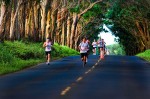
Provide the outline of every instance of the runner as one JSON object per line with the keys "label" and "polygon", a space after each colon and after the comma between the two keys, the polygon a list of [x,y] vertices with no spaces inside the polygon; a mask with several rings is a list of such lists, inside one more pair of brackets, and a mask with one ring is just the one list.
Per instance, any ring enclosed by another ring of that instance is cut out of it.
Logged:
{"label": "runner", "polygon": [[104,50],[105,44],[104,39],[99,39],[97,43],[98,43],[99,50],[100,54],[100,59],[104,59]]}
{"label": "runner", "polygon": [[105,56],[107,49],[106,48],[106,44],[103,38],[102,40],[103,44],[104,54]]}
{"label": "runner", "polygon": [[[86,62],[88,62],[88,57],[90,53],[89,47],[88,45],[87,53],[87,57]],[[90,45],[90,41],[86,38],[86,44],[87,42],[89,46]]]}
{"label": "runner", "polygon": [[92,44],[93,48],[93,55],[96,55],[96,51],[97,43],[95,40],[95,38]]}
{"label": "runner", "polygon": [[100,54],[101,43],[102,41],[100,37],[97,42],[97,44],[99,52]]}
{"label": "runner", "polygon": [[79,45],[80,55],[81,53],[81,59],[83,62],[83,67],[86,63],[87,57],[87,53],[89,46],[89,45],[86,41],[86,40],[85,36],[82,40],[82,41]]}
{"label": "runner", "polygon": [[46,42],[44,42],[43,47],[45,47],[46,60],[48,61],[45,63],[49,65],[51,53],[52,42],[51,41],[48,37],[46,40]]}

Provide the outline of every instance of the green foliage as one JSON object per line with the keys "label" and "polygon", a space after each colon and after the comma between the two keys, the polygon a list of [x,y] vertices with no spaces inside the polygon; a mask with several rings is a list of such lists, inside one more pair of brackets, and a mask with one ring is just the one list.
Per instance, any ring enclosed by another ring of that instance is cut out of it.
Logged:
{"label": "green foliage", "polygon": [[13,42],[14,43],[10,42],[6,42],[5,45],[7,48],[8,49],[9,49],[11,54],[16,57],[24,60],[36,58],[40,58],[43,57],[43,48],[41,46],[43,45],[40,43],[35,44],[33,43],[25,44],[25,43],[17,41]]}
{"label": "green foliage", "polygon": [[36,0],[37,3],[40,3],[42,1],[40,0]]}
{"label": "green foliage", "polygon": [[95,17],[100,14],[102,13],[101,8],[102,7],[98,4],[95,4],[91,9],[84,14],[83,13],[83,18],[86,20],[90,19],[91,17]]}
{"label": "green foliage", "polygon": [[[116,37],[119,37],[119,43],[123,45],[125,50],[126,54],[130,55],[134,55],[140,51],[141,43],[142,42],[138,42],[142,39],[136,35],[135,36],[135,32],[139,32],[135,23],[136,22],[142,22],[146,17],[146,20],[150,20],[148,18],[148,14],[150,11],[149,6],[147,2],[148,1],[136,0],[132,1],[120,0],[115,0],[117,1],[110,0],[111,5],[112,5],[108,10],[105,16],[104,24],[111,25],[110,29],[111,29]],[[141,26],[143,25],[144,26],[142,23]]]}
{"label": "green foliage", "polygon": [[70,56],[74,55],[78,55],[79,53],[78,52],[74,50],[69,48],[70,47],[58,45],[56,42],[53,47],[52,56],[57,57],[57,56],[62,57]]}
{"label": "green foliage", "polygon": [[108,45],[107,47],[108,51],[109,49],[110,55],[125,55],[125,52],[123,46],[118,44],[111,44],[113,45]]}
{"label": "green foliage", "polygon": [[[17,71],[34,65],[38,63],[46,61],[45,60],[45,52],[43,46],[42,48],[43,43],[35,43],[27,42],[25,43],[20,41],[8,42],[10,41],[5,41],[4,44],[2,44],[0,43],[0,74],[4,74]],[[56,59],[68,56],[80,54],[78,52],[65,46],[61,46],[57,44],[54,44],[52,52],[52,59]]]}
{"label": "green foliage", "polygon": [[142,58],[148,61],[150,61],[150,50],[147,50],[143,52],[136,55],[137,56]]}
{"label": "green foliage", "polygon": [[73,12],[78,13],[80,12],[80,6],[77,5],[76,7],[72,8],[69,9],[69,11],[73,13]]}
{"label": "green foliage", "polygon": [[34,60],[36,59],[23,60],[15,58],[15,60],[14,60],[10,63],[1,63],[0,68],[0,75],[9,73],[18,71],[22,69],[24,69],[31,66],[36,65],[36,64],[41,62],[44,60],[38,59]]}
{"label": "green foliage", "polygon": [[11,61],[13,61],[15,59],[12,54],[10,54],[9,50],[6,49],[8,48],[4,47],[6,46],[0,45],[0,51],[1,49],[0,54],[0,63],[4,63],[2,64],[7,63],[11,63]]}
{"label": "green foliage", "polygon": [[118,44],[120,44],[124,46],[124,49],[127,55],[134,55],[137,53],[133,53],[138,47],[138,38],[137,40],[134,36],[124,29],[119,26],[121,25],[114,24],[113,26],[109,27],[113,33],[116,37],[118,37],[120,38],[116,40],[120,43]]}
{"label": "green foliage", "polygon": [[83,35],[81,36],[85,36],[91,41],[95,40],[93,39],[98,39],[98,35],[101,30],[102,32],[102,29],[100,28],[102,25],[102,23],[100,22],[102,14],[102,6],[99,4],[95,4],[93,7],[84,14],[83,15],[84,22],[85,21],[89,24],[86,24],[85,28],[84,26]]}
{"label": "green foliage", "polygon": [[1,6],[1,2],[5,2],[6,6],[8,6],[10,4],[11,0],[0,0],[0,4]]}
{"label": "green foliage", "polygon": [[[90,41],[94,41],[94,38],[96,40],[98,39],[98,34],[99,34],[99,32],[101,32],[104,29],[102,28],[102,24],[101,23],[97,24],[95,22],[89,22],[85,27],[84,31],[83,32],[84,32],[82,36],[86,36]],[[99,27],[97,25],[99,25]],[[100,25],[101,24],[101,25]],[[97,26],[97,27],[96,26]]]}

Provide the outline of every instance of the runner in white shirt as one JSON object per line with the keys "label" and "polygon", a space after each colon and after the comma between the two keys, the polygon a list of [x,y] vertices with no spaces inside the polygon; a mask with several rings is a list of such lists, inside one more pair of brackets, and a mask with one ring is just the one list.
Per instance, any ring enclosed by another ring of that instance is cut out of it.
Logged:
{"label": "runner in white shirt", "polygon": [[87,57],[87,53],[89,46],[90,45],[86,42],[86,38],[83,38],[82,42],[79,44],[79,48],[81,56],[81,60],[85,63],[83,64],[86,64]]}
{"label": "runner in white shirt", "polygon": [[49,65],[51,52],[52,43],[50,39],[48,38],[47,38],[45,43],[44,41],[43,47],[45,47],[45,51],[47,63],[45,63]]}
{"label": "runner in white shirt", "polygon": [[96,51],[97,43],[95,40],[95,38],[92,44],[93,48],[93,55],[96,55]]}

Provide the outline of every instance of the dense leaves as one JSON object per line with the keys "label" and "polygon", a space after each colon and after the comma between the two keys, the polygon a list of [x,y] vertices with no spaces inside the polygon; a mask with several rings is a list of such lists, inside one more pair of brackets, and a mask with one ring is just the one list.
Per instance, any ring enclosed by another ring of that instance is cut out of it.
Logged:
{"label": "dense leaves", "polygon": [[108,50],[110,55],[125,55],[125,52],[123,46],[121,46],[118,44],[111,44],[113,45],[109,45],[107,46],[107,50]]}
{"label": "dense leaves", "polygon": [[150,23],[150,19],[147,17],[149,12],[150,11],[149,6],[147,1],[137,0],[132,1],[128,0],[117,0],[114,2],[110,2],[112,6],[109,8],[107,14],[105,15],[106,17],[105,21],[104,21],[113,32],[115,36],[118,36],[120,40],[119,39],[119,43],[123,45],[125,48],[126,53],[129,55],[134,55],[139,52],[143,51],[150,48],[150,28],[149,30]]}

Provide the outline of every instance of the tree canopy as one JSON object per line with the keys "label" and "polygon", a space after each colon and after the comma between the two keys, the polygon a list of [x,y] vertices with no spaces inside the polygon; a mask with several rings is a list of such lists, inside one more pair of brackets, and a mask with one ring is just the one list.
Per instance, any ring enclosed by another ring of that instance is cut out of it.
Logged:
{"label": "tree canopy", "polygon": [[146,0],[142,1],[143,0],[101,0],[0,0],[0,41],[2,42],[6,40],[12,40],[10,41],[19,40],[26,40],[36,42],[40,42],[45,40],[45,38],[50,37],[53,41],[58,43],[62,45],[66,45],[72,48],[76,49],[82,37],[85,36],[92,41],[95,39],[98,39],[98,35],[100,31],[104,31],[103,28],[103,24],[106,24],[108,28],[112,31],[115,36],[119,37],[118,41],[124,48],[127,55],[132,55],[150,48],[150,9],[150,1]]}
{"label": "tree canopy", "polygon": [[150,8],[149,10],[150,5],[148,4],[150,4],[149,0],[144,1],[140,0],[117,0],[114,2],[110,2],[112,7],[108,8],[108,11],[106,15],[105,14],[106,18],[105,22],[108,26],[113,32],[116,37],[117,35],[120,39],[119,38],[119,43],[121,43],[125,48],[126,53],[129,55],[133,55],[137,53],[145,50],[150,48],[150,27],[149,29],[150,24],[150,20],[149,16]]}

